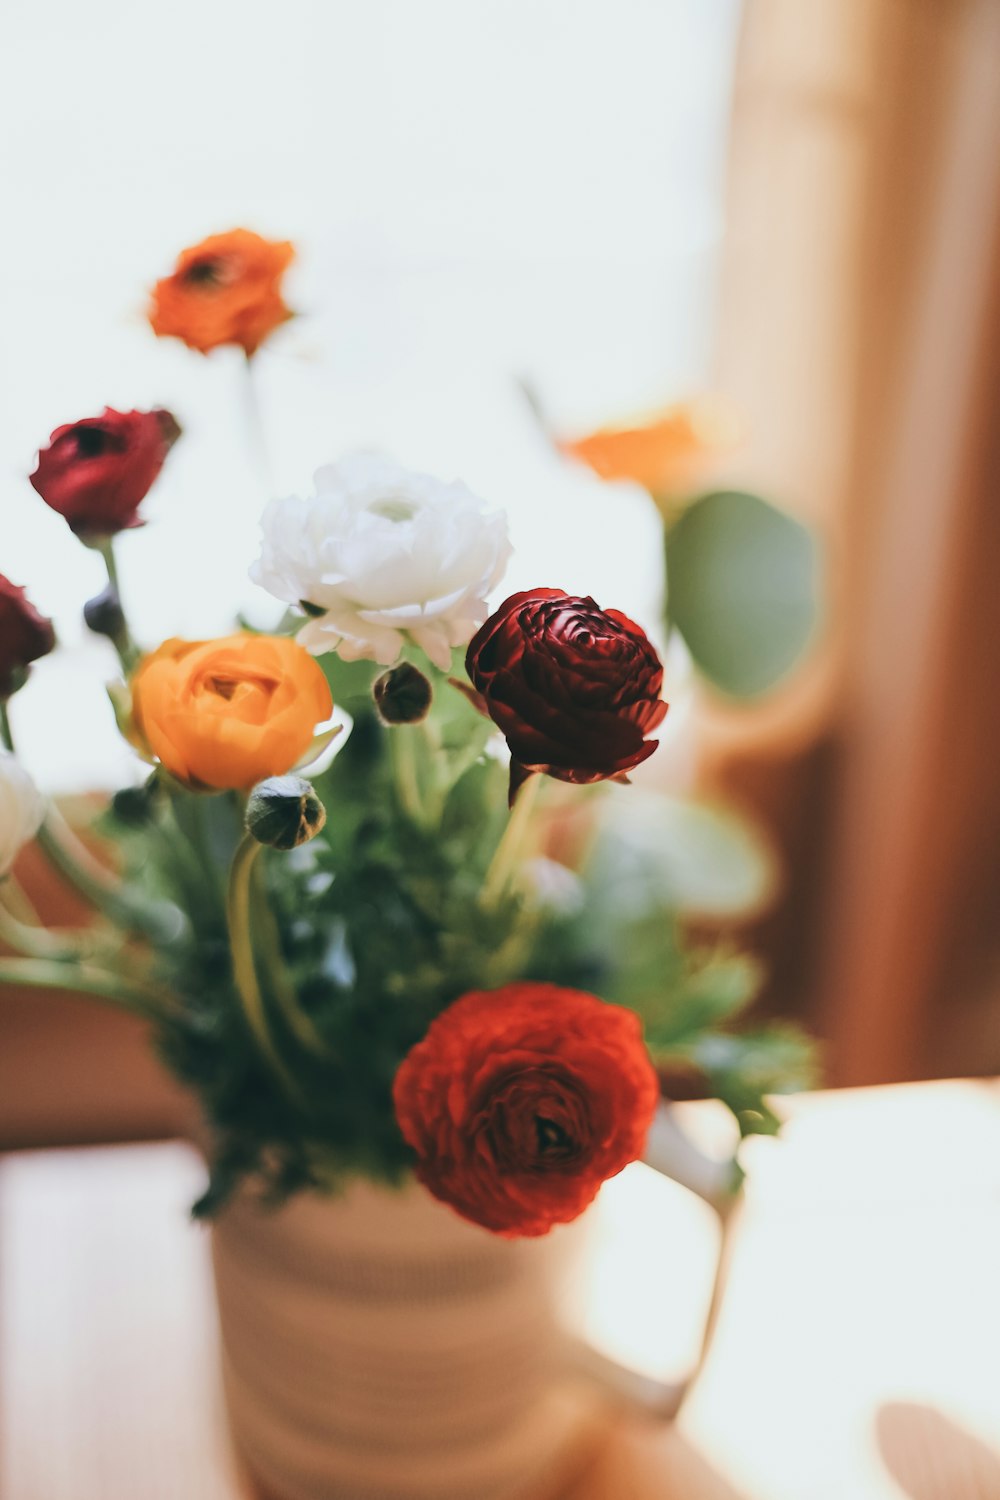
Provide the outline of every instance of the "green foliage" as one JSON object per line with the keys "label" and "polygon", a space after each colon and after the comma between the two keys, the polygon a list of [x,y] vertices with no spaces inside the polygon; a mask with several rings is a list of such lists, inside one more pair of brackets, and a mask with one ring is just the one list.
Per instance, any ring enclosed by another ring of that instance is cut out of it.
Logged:
{"label": "green foliage", "polygon": [[669,621],[680,630],[700,671],[721,691],[737,697],[752,697],[770,690],[798,661],[813,634],[818,610],[816,544],[809,529],[752,493],[721,491],[704,495],[686,508],[666,533],[666,562]]}
{"label": "green foliage", "polygon": [[776,1024],[756,1031],[727,1034],[707,1030],[703,1035],[692,1038],[668,1055],[689,1061],[702,1073],[712,1094],[722,1100],[736,1117],[742,1135],[777,1133],[779,1120],[766,1102],[769,1095],[793,1092],[815,1085],[818,1074],[814,1043],[795,1026]]}
{"label": "green foliage", "polygon": [[[552,819],[572,822],[582,855],[578,874],[544,861],[526,882],[491,904],[481,900],[487,868],[507,823],[505,766],[485,752],[491,726],[442,674],[434,672],[432,712],[421,724],[388,727],[377,718],[370,691],[377,668],[326,658],[336,700],[354,716],[353,728],[327,770],[312,781],[328,813],[325,827],[312,841],[288,852],[263,848],[257,861],[252,926],[271,1039],[296,1091],[284,1090],[247,1021],[233,983],[224,896],[230,863],[242,835],[243,801],[234,794],[194,795],[159,775],[142,824],[110,812],[105,822],[125,850],[129,882],[139,891],[175,902],[188,916],[183,934],[156,954],[158,975],[184,999],[183,1019],[160,1027],[159,1046],[166,1063],[198,1095],[213,1144],[211,1182],[197,1212],[213,1213],[244,1178],[253,1174],[276,1200],[311,1183],[332,1187],[348,1172],[399,1181],[411,1162],[392,1113],[391,1088],[399,1063],[441,1010],[464,992],[529,977],[580,987],[640,1011],[654,1056],[700,1069],[747,1130],[768,1128],[762,1093],[783,1085],[802,1058],[764,1033],[743,1040],[725,1030],[757,988],[754,967],[734,955],[689,952],[680,935],[679,914],[684,904],[667,824],[657,823],[659,804],[633,789],[544,787]],[[702,853],[703,861],[733,854],[713,822]],[[282,1006],[280,974],[290,980],[295,1015]]]}

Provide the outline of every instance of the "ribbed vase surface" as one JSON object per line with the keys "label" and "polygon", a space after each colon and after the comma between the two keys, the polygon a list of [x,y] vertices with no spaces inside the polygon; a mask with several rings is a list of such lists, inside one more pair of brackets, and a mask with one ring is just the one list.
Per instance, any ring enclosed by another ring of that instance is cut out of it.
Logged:
{"label": "ribbed vase surface", "polygon": [[560,1282],[580,1239],[576,1225],[537,1240],[505,1241],[465,1222],[414,1183],[398,1191],[358,1181],[337,1197],[303,1193],[278,1210],[266,1210],[247,1193],[227,1208],[213,1228],[213,1254],[222,1340],[224,1381],[232,1435],[242,1460],[267,1500],[533,1500],[551,1493],[570,1466],[580,1438],[578,1409],[559,1387],[561,1343],[555,1307]]}

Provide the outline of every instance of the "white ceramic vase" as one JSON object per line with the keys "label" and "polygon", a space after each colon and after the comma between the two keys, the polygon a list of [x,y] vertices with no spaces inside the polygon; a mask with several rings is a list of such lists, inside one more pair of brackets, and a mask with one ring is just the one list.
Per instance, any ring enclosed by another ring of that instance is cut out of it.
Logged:
{"label": "white ceramic vase", "polygon": [[565,1349],[557,1318],[558,1288],[582,1232],[576,1224],[536,1240],[503,1240],[465,1222],[414,1183],[398,1192],[358,1180],[338,1197],[304,1193],[270,1212],[245,1193],[223,1212],[213,1229],[213,1253],[221,1331],[224,1383],[233,1440],[244,1465],[267,1500],[530,1500],[551,1495],[564,1482],[581,1445],[581,1409],[559,1386]]}
{"label": "white ceramic vase", "polygon": [[[415,1183],[394,1191],[359,1179],[335,1197],[302,1192],[278,1210],[265,1209],[248,1190],[236,1196],[213,1224],[212,1238],[226,1400],[235,1447],[263,1500],[551,1500],[587,1455],[599,1413],[609,1394],[660,1418],[675,1415],[690,1382],[663,1387],[610,1363],[563,1328],[564,1290],[573,1283],[592,1221],[588,1215],[539,1239],[505,1240],[466,1222]],[[671,1110],[661,1107],[648,1138],[645,1161],[716,1208],[725,1227],[735,1202],[732,1163],[707,1157],[680,1130]],[[723,1236],[704,1349],[718,1309],[724,1267]]]}

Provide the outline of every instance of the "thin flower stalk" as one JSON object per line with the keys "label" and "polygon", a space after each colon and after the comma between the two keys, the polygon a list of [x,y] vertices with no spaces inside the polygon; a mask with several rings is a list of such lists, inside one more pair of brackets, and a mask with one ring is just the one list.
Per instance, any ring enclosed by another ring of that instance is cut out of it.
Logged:
{"label": "thin flower stalk", "polygon": [[529,778],[524,784],[516,799],[485,876],[481,896],[481,904],[485,907],[495,906],[503,899],[510,885],[518,864],[524,857],[531,825],[531,818],[538,795],[541,778],[536,775]]}
{"label": "thin flower stalk", "polygon": [[335,1056],[332,1049],[301,1006],[281,948],[280,930],[261,877],[262,866],[258,862],[252,870],[250,898],[257,952],[267,979],[267,986],[285,1023],[301,1046],[309,1052],[329,1058]]}
{"label": "thin flower stalk", "polygon": [[141,653],[133,638],[125,616],[122,604],[119,579],[112,537],[103,537],[95,546],[104,562],[111,591],[121,611],[121,628],[110,635],[126,678],[133,672],[141,657]]}
{"label": "thin flower stalk", "polygon": [[226,911],[234,982],[245,1018],[261,1054],[281,1084],[287,1096],[295,1103],[301,1105],[302,1097],[297,1083],[279,1053],[272,1036],[257,972],[251,928],[251,881],[254,865],[262,847],[249,833],[242,839],[233,858],[227,892]]}
{"label": "thin flower stalk", "polygon": [[17,988],[35,988],[64,991],[88,995],[156,1022],[164,1024],[184,1024],[187,1019],[183,1006],[171,992],[148,982],[122,976],[86,963],[74,964],[30,957],[10,958],[0,958],[0,987],[7,985]]}
{"label": "thin flower stalk", "polygon": [[[174,907],[162,902],[148,905],[132,897],[122,886],[120,882],[90,851],[76,835],[56,807],[51,802],[37,834],[37,842],[52,866],[82,897],[120,927],[140,934],[155,942],[167,942],[177,935],[180,915]],[[8,705],[0,699],[0,735],[7,750],[15,752]]]}
{"label": "thin flower stalk", "polygon": [[424,799],[421,790],[417,765],[418,738],[419,730],[417,726],[402,725],[389,728],[390,747],[397,788],[402,809],[408,818],[417,825],[424,826],[426,822]]}
{"label": "thin flower stalk", "polygon": [[12,909],[17,900],[12,895],[12,883],[9,878],[0,882],[0,941],[7,947],[24,956],[64,963],[70,963],[83,960],[94,952],[96,945],[90,933],[74,933],[72,937],[63,933],[53,932],[41,925],[21,920]]}

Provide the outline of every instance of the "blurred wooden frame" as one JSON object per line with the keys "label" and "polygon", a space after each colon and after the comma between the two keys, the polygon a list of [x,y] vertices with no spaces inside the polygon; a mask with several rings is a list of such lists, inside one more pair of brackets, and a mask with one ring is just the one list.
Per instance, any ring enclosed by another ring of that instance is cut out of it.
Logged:
{"label": "blurred wooden frame", "polygon": [[743,403],[754,435],[739,472],[821,526],[831,557],[830,621],[815,658],[785,693],[755,714],[708,710],[703,727],[704,780],[755,805],[792,855],[788,896],[761,936],[781,981],[774,1003],[804,1012],[828,1037],[832,1081],[854,1084],[1000,1066],[1000,975],[994,913],[1000,840],[1000,734],[995,685],[1000,629],[1000,493],[1000,5],[983,0],[749,0],[736,76],[729,231],[720,318],[719,387]]}

